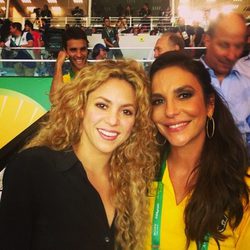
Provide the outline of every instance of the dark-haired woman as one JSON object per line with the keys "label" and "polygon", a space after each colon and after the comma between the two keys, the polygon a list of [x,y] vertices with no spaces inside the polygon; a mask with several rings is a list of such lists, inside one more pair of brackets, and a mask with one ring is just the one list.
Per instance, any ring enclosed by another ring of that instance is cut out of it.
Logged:
{"label": "dark-haired woman", "polygon": [[249,181],[246,150],[243,141],[231,115],[221,98],[212,87],[208,73],[201,63],[193,60],[180,52],[167,52],[156,59],[151,68],[150,76],[151,80],[153,113],[152,118],[159,131],[162,147],[162,163],[157,180],[149,191],[152,210],[152,219],[151,232],[146,249],[176,250],[218,250],[245,250],[250,249],[250,222],[249,191],[248,187]]}

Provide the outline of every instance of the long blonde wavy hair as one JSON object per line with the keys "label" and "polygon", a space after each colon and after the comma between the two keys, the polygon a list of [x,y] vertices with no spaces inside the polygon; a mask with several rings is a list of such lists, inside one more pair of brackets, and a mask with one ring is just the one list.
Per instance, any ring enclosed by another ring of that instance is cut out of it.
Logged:
{"label": "long blonde wavy hair", "polygon": [[24,148],[36,146],[46,146],[55,150],[69,150],[74,145],[79,142],[82,132],[82,111],[84,110],[89,94],[111,78],[116,78],[125,80],[134,87],[136,95],[137,109],[134,127],[129,138],[113,152],[110,162],[110,181],[113,191],[113,199],[116,210],[116,217],[115,221],[116,231],[116,242],[117,248],[135,250],[143,249],[144,238],[147,233],[147,226],[146,225],[149,221],[148,205],[146,196],[148,184],[154,177],[158,156],[155,141],[155,131],[154,126],[150,118],[151,114],[149,91],[149,83],[142,66],[133,60],[115,61],[110,60],[88,65],[79,72],[71,84],[66,84],[55,93],[52,97],[52,107],[48,119],[44,124],[36,136]]}

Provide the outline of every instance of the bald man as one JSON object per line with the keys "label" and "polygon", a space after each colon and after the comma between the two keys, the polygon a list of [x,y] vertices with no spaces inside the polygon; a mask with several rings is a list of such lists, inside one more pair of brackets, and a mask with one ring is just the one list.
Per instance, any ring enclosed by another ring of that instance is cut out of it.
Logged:
{"label": "bald man", "polygon": [[182,38],[179,34],[170,32],[167,32],[163,34],[157,41],[154,48],[154,57],[156,58],[160,56],[162,54],[169,51],[179,51],[184,50],[184,42]]}
{"label": "bald man", "polygon": [[250,123],[249,125],[250,117],[250,79],[239,72],[234,66],[236,62],[240,57],[243,51],[246,40],[246,25],[244,17],[242,15],[235,13],[230,13],[226,14],[220,14],[217,19],[211,22],[209,27],[205,36],[205,46],[207,47],[206,54],[200,58],[210,73],[212,83],[216,90],[220,93],[227,103],[231,112],[235,119],[236,123],[248,145],[249,149],[250,141]]}

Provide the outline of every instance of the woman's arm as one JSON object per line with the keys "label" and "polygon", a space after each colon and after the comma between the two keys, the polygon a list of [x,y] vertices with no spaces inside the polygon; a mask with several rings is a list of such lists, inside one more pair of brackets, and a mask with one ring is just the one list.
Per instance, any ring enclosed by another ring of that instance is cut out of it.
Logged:
{"label": "woman's arm", "polygon": [[32,190],[29,170],[28,167],[29,163],[23,155],[18,157],[11,163],[7,167],[4,174],[3,181],[3,190],[0,205],[0,249],[5,250],[15,249],[22,250],[28,250],[31,248],[32,218],[32,196],[31,198]]}

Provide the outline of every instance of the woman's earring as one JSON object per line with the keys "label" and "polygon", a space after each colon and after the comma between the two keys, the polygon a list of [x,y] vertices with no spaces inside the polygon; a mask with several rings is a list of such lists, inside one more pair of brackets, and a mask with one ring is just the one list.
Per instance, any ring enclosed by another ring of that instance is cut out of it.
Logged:
{"label": "woman's earring", "polygon": [[162,146],[166,144],[167,139],[158,132],[156,135],[156,139],[157,145]]}
{"label": "woman's earring", "polygon": [[206,122],[206,134],[209,139],[210,139],[214,136],[215,128],[215,122],[213,117],[211,116],[210,118],[209,116]]}

